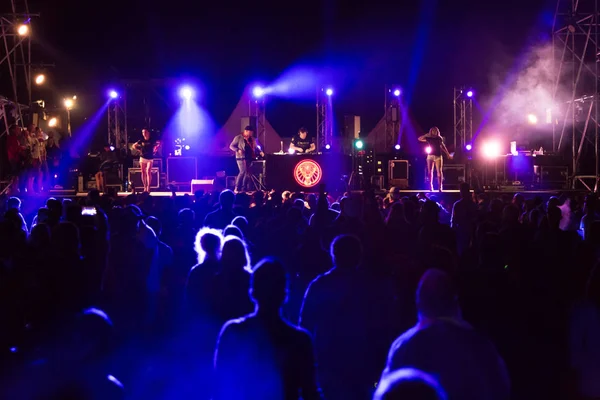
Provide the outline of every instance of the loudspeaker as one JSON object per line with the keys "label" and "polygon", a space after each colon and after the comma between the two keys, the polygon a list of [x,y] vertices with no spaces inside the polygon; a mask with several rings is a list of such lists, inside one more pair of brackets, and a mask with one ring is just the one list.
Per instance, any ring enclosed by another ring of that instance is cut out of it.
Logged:
{"label": "loudspeaker", "polygon": [[252,116],[250,117],[242,117],[241,120],[241,127],[240,132],[244,131],[244,130],[246,126],[250,126],[254,129],[255,135],[256,137],[257,133],[257,118],[256,116]]}
{"label": "loudspeaker", "polygon": [[167,183],[185,184],[189,185],[193,179],[197,179],[197,159],[194,157],[169,157],[167,160]]}
{"label": "loudspeaker", "polygon": [[466,181],[466,169],[464,164],[444,164],[442,168],[443,172],[444,180],[444,185],[446,186],[450,185],[454,185],[458,186]]}
{"label": "loudspeaker", "polygon": [[349,138],[358,139],[359,137],[361,127],[360,124],[360,116],[346,115],[344,118],[344,137]]}
{"label": "loudspeaker", "polygon": [[388,160],[388,181],[390,186],[402,188],[409,188],[409,164],[408,160]]}
{"label": "loudspeaker", "polygon": [[[141,173],[141,168],[129,168],[128,173],[128,180],[130,184],[137,188],[143,188]],[[159,188],[160,184],[160,172],[158,168],[151,168],[151,181],[150,188]]]}
{"label": "loudspeaker", "polygon": [[195,179],[191,181],[191,191],[192,193],[196,193],[197,191],[202,190],[206,193],[211,193],[214,187],[214,179],[210,179],[198,180]]}

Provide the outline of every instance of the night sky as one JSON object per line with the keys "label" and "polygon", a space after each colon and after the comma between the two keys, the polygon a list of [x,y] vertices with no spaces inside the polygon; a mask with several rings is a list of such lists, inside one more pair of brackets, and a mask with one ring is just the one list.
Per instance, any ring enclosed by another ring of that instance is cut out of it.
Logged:
{"label": "night sky", "polygon": [[[132,1],[30,0],[30,10],[42,14],[35,24],[35,33],[40,39],[34,61],[52,62],[56,64],[48,73],[57,97],[64,93],[75,93],[82,97],[79,114],[91,113],[104,98],[106,88],[121,78],[193,77],[202,82],[202,101],[219,126],[225,121],[238,101],[245,86],[252,81],[270,82],[292,67],[307,66],[318,69],[335,90],[335,110],[338,120],[346,113],[362,116],[362,132],[370,130],[383,114],[384,84],[401,84],[412,113],[424,129],[436,124],[450,136],[452,127],[452,86],[473,85],[480,97],[494,93],[489,82],[504,75],[528,46],[549,38],[554,1],[534,0],[506,0],[499,2],[482,0],[337,2],[332,0],[291,2],[247,1]],[[269,101],[266,117],[282,136],[291,136],[302,124],[314,131],[315,121],[314,98],[294,101]]]}

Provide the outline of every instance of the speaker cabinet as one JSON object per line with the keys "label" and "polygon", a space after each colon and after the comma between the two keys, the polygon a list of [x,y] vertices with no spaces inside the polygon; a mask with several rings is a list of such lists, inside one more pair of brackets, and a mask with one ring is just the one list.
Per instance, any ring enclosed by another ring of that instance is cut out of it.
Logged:
{"label": "speaker cabinet", "polygon": [[167,160],[167,183],[184,184],[190,185],[191,181],[197,178],[197,159],[194,157],[169,157]]}
{"label": "speaker cabinet", "polygon": [[408,160],[388,160],[388,181],[390,186],[394,187],[405,188],[409,188],[409,164]]}
{"label": "speaker cabinet", "polygon": [[442,168],[443,170],[444,184],[446,187],[450,187],[450,185],[458,187],[466,181],[466,169],[464,164],[444,164]]}
{"label": "speaker cabinet", "polygon": [[191,193],[195,193],[200,190],[204,191],[206,193],[211,193],[214,187],[214,181],[213,179],[209,179],[197,180],[195,179],[191,181]]}
{"label": "speaker cabinet", "polygon": [[[137,188],[143,188],[142,178],[141,173],[141,168],[129,168],[128,175],[128,180],[130,184]],[[151,168],[151,182],[150,187],[154,189],[159,188],[160,184],[160,172],[158,168]]]}

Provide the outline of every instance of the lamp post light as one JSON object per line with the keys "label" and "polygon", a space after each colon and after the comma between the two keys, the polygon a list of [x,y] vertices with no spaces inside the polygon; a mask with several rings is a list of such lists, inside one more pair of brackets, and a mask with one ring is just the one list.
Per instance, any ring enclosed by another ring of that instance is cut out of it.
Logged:
{"label": "lamp post light", "polygon": [[70,112],[74,105],[74,100],[76,99],[76,95],[71,98],[67,98],[64,100],[64,104],[67,111],[67,128],[69,136],[73,135],[72,134],[71,127],[71,119]]}

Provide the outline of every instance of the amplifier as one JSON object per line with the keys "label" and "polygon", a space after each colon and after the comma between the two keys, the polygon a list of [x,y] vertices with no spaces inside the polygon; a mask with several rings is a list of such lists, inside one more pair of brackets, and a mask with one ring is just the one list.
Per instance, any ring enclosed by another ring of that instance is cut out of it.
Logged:
{"label": "amplifier", "polygon": [[213,190],[214,186],[214,181],[213,179],[209,179],[199,180],[193,179],[191,182],[191,193],[195,193],[200,190],[204,191],[205,193],[209,193]]}
{"label": "amplifier", "polygon": [[[153,163],[152,167],[155,168],[160,168],[158,169],[162,170],[162,159],[158,158],[157,159],[153,159]],[[133,167],[136,168],[140,168],[140,163],[139,159],[134,159],[133,162]]]}
{"label": "amplifier", "polygon": [[388,160],[388,181],[390,186],[402,188],[409,188],[409,164],[408,160]]}
{"label": "amplifier", "polygon": [[534,165],[534,172],[536,183],[543,184],[561,184],[568,185],[569,174],[568,173],[568,166],[546,166]]}
{"label": "amplifier", "polygon": [[193,179],[197,179],[197,159],[194,157],[167,157],[167,181],[169,184],[173,183],[178,184],[180,183],[189,185]]}
{"label": "amplifier", "polygon": [[[143,188],[141,173],[141,168],[129,168],[128,173],[128,180],[130,184],[137,188]],[[157,168],[151,168],[151,182],[150,187],[155,189],[160,187],[160,170]]]}
{"label": "amplifier", "polygon": [[465,182],[466,173],[464,164],[446,164],[442,166],[444,178],[444,185],[459,185]]}

